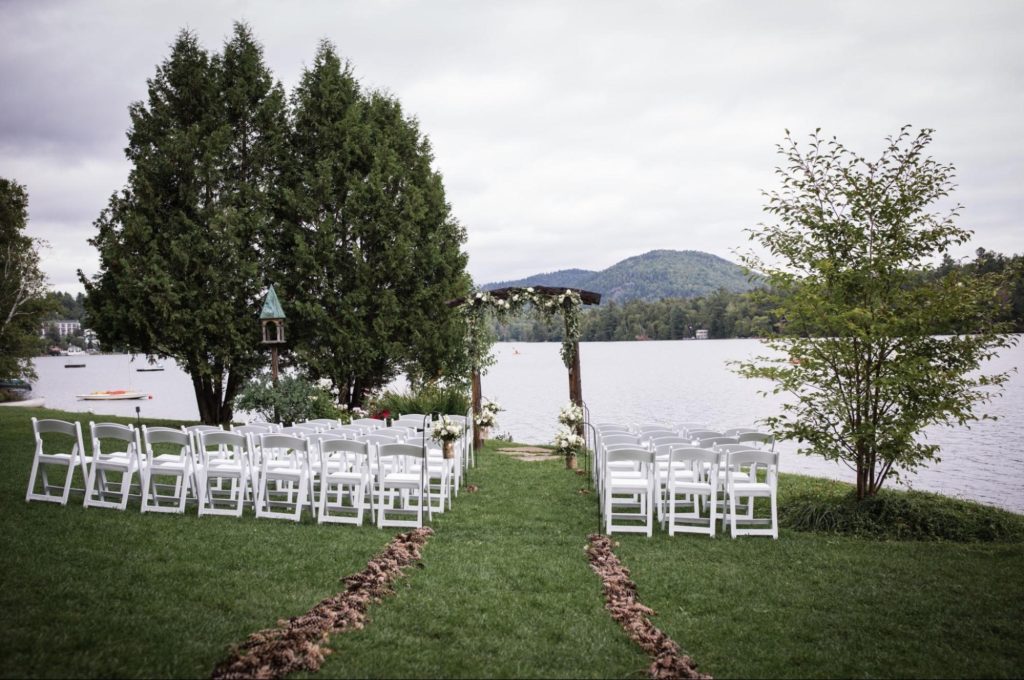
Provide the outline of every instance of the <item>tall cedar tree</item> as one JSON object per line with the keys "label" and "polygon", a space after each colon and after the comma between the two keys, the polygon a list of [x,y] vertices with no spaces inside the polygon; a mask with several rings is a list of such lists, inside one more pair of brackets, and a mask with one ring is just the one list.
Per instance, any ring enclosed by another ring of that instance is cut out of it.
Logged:
{"label": "tall cedar tree", "polygon": [[[962,276],[956,269],[943,276],[932,276],[932,258],[969,239],[971,233],[955,225],[959,205],[944,213],[932,212],[953,188],[953,168],[924,155],[932,134],[926,129],[912,137],[907,127],[888,142],[878,161],[867,161],[835,140],[823,140],[816,131],[805,150],[789,137],[779,151],[786,163],[776,171],[782,188],[768,193],[766,211],[779,220],[750,234],[775,260],[770,263],[749,255],[744,263],[767,276],[787,334],[767,342],[779,354],[738,364],[740,374],[775,381],[775,391],[792,394],[781,415],[767,420],[783,437],[802,442],[801,451],[844,462],[857,472],[857,498],[875,495],[887,479],[936,459],[938,448],[920,436],[925,427],[938,424],[962,426],[984,416],[975,409],[998,394],[1008,375],[979,372],[986,360],[1015,342],[996,321],[1005,302],[1003,279],[994,275]],[[970,334],[935,336],[935,328],[961,328]]]}
{"label": "tall cedar tree", "polygon": [[257,318],[266,281],[266,246],[277,215],[279,175],[288,132],[283,88],[274,83],[248,27],[237,23],[221,55],[210,56],[187,30],[179,33],[170,55],[148,82],[148,100],[132,104],[127,156],[133,165],[126,188],[114,195],[96,222],[98,233],[90,242],[100,251],[100,271],[90,280],[78,272],[87,292],[87,310],[98,334],[106,343],[174,359],[191,376],[202,422],[229,423],[235,394],[265,360],[260,351]]}
{"label": "tall cedar tree", "polygon": [[27,223],[28,197],[25,187],[7,179],[0,178],[0,379],[19,378],[34,379],[35,373],[31,358],[39,351],[39,330],[45,317],[57,308],[48,298],[46,278],[39,266],[38,242],[24,233]]}
{"label": "tall cedar tree", "polygon": [[404,369],[417,382],[468,372],[460,317],[444,303],[469,291],[465,254],[461,252],[465,231],[452,217],[440,175],[431,169],[432,154],[415,121],[405,117],[397,100],[378,92],[363,93],[348,64],[342,64],[330,42],[323,41],[292,96],[293,126],[288,176],[290,213],[274,247],[275,273],[282,299],[292,303],[289,313],[290,344],[296,363],[305,367],[312,377],[330,379],[344,402],[358,406],[370,390],[380,387]]}

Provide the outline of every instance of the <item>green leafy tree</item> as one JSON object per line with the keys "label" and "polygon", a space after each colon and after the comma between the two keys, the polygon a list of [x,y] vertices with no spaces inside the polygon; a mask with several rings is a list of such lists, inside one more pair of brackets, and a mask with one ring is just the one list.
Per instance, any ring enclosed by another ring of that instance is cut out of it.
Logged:
{"label": "green leafy tree", "polygon": [[[954,168],[924,155],[933,133],[925,128],[914,137],[906,127],[888,142],[878,161],[867,161],[835,140],[824,140],[817,131],[803,149],[788,135],[779,150],[785,162],[777,171],[782,187],[767,194],[766,211],[779,221],[751,231],[751,236],[773,259],[772,263],[750,254],[744,264],[768,276],[787,337],[773,337],[767,344],[779,354],[737,364],[737,370],[747,377],[772,379],[775,392],[788,392],[793,397],[769,423],[782,437],[801,441],[801,451],[844,462],[856,471],[858,499],[874,495],[887,479],[936,459],[938,447],[919,438],[922,429],[932,424],[963,425],[986,416],[976,410],[999,392],[1008,375],[979,372],[986,360],[1014,342],[994,320],[999,312],[1001,279],[995,275],[963,276],[953,269],[944,276],[925,276],[933,269],[927,263],[952,246],[965,243],[971,234],[954,223],[960,206],[938,213],[935,205],[947,198],[953,186]],[[970,334],[934,336],[935,327],[962,328]]]}
{"label": "green leafy tree", "polygon": [[36,378],[31,358],[40,351],[40,330],[44,319],[55,310],[55,305],[48,299],[46,278],[39,265],[39,241],[24,234],[27,223],[28,197],[25,187],[7,179],[0,178],[0,378]]}
{"label": "green leafy tree", "polygon": [[293,303],[289,313],[290,343],[295,361],[305,367],[313,378],[329,378],[345,404],[361,405],[366,396],[405,369],[416,384],[469,372],[462,340],[465,333],[461,318],[444,303],[469,291],[465,256],[460,249],[466,234],[450,214],[440,175],[431,169],[432,154],[415,121],[405,116],[398,101],[381,93],[363,93],[348,64],[343,64],[330,43],[324,40],[292,96],[293,118],[288,214],[274,250],[275,279],[281,284],[282,298]]}
{"label": "green leafy tree", "polygon": [[209,55],[189,31],[180,32],[169,56],[148,82],[148,101],[132,104],[127,156],[133,165],[126,188],[113,196],[96,223],[98,233],[91,241],[100,253],[100,271],[90,280],[78,272],[87,292],[87,311],[94,329],[106,344],[127,345],[131,350],[172,358],[191,376],[202,422],[221,423],[231,420],[234,395],[265,360],[260,351],[257,319],[265,285],[265,249],[276,220],[277,191],[287,131],[286,107],[282,88],[273,82],[260,48],[245,25],[237,24],[221,55]]}

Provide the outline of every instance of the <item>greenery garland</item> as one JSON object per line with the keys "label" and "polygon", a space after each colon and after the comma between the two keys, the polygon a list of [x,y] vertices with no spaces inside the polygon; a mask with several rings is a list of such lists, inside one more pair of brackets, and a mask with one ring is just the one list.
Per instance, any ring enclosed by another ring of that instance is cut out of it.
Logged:
{"label": "greenery garland", "polygon": [[467,342],[475,369],[481,369],[495,362],[490,354],[490,344],[485,340],[486,315],[492,312],[502,322],[520,313],[528,307],[549,319],[560,313],[564,320],[565,332],[562,343],[561,356],[566,367],[571,368],[575,358],[575,349],[580,337],[580,315],[583,302],[578,291],[567,289],[563,292],[554,294],[536,291],[533,287],[504,289],[502,296],[495,296],[489,291],[477,291],[463,302],[460,308],[465,317],[467,325]]}

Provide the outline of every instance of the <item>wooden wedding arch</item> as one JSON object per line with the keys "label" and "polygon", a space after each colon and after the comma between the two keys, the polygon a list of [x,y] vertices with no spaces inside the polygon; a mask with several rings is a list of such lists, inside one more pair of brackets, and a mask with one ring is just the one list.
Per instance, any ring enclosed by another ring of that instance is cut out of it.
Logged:
{"label": "wooden wedding arch", "polygon": [[[529,309],[548,318],[560,314],[563,318],[565,329],[562,345],[561,355],[568,372],[570,402],[583,407],[580,357],[579,356],[580,312],[583,305],[598,305],[602,297],[599,293],[572,288],[534,287],[510,287],[477,292],[471,296],[450,301],[449,305],[460,309],[465,316],[467,327],[466,341],[472,357],[472,406],[474,415],[480,413],[482,404],[481,373],[490,360],[490,343],[486,341],[484,324],[488,321],[488,315],[493,314],[501,320]],[[478,448],[482,445],[482,433],[474,418],[474,446]]]}

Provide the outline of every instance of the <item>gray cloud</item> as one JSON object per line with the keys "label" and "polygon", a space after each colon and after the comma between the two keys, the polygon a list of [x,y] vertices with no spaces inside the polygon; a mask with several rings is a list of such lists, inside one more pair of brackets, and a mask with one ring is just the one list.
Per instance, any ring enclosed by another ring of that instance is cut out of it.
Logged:
{"label": "gray cloud", "polygon": [[937,128],[932,156],[957,165],[962,222],[977,234],[962,256],[979,246],[1007,252],[1024,252],[1020,223],[1024,177],[1024,49],[1016,34],[1024,18],[1024,4],[1005,2],[625,2],[480,1],[282,2],[34,2],[13,0],[0,4],[0,173],[29,187],[32,233],[51,242],[43,262],[56,288],[78,289],[73,269],[95,272],[97,257],[87,242],[98,213],[128,175],[123,154],[130,102],[145,98],[146,83],[180,29],[190,27],[210,50],[219,50],[235,19],[248,21],[265,48],[267,62],[289,90],[294,86],[320,38],[331,38],[365,86],[393,92],[430,137],[455,213],[469,232],[470,273],[480,282],[569,267],[600,268],[652,248],[696,248],[727,257],[748,245],[743,230],[763,220],[761,190],[774,187],[775,148],[789,127],[799,139],[819,126],[870,158],[903,123]]}

